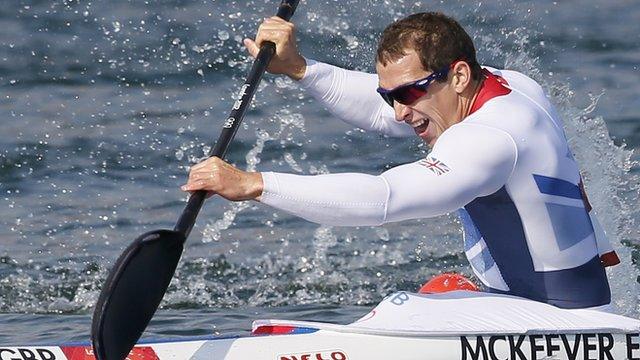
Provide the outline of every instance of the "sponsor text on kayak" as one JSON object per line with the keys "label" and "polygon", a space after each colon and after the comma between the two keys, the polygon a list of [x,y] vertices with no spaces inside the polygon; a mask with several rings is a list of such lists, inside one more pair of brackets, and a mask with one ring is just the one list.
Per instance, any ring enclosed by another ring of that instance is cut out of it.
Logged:
{"label": "sponsor text on kayak", "polygon": [[617,360],[616,354],[624,353],[627,360],[640,360],[640,334],[633,334],[586,333],[582,334],[508,335],[480,336],[461,336],[460,341],[462,353],[461,360],[535,360],[555,358],[574,360]]}
{"label": "sponsor text on kayak", "polygon": [[337,350],[329,350],[327,351],[314,352],[306,353],[302,353],[287,355],[280,355],[277,360],[348,360],[347,356],[343,351]]}

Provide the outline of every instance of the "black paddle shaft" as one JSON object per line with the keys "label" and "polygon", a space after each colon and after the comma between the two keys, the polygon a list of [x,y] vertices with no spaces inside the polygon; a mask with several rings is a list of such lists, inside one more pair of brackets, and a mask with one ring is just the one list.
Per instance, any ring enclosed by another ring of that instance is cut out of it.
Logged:
{"label": "black paddle shaft", "polygon": [[[157,230],[148,232],[135,239],[125,250],[116,261],[107,278],[97,301],[92,322],[92,341],[97,360],[124,360],[140,337],[156,311],[169,285],[181,257],[186,240],[193,227],[197,216],[206,196],[206,191],[196,191],[190,198],[187,205],[173,230]],[[223,158],[242,120],[268,64],[275,53],[275,44],[268,42],[263,43],[246,81],[241,89],[240,98],[234,103],[231,113],[224,123],[222,132],[214,148],[209,155]],[[297,7],[299,0],[283,0],[276,15],[288,21]]]}
{"label": "black paddle shaft", "polygon": [[[259,53],[256,58],[249,74],[239,93],[240,97],[234,104],[231,112],[223,125],[223,129],[213,149],[209,154],[209,158],[215,156],[220,158],[224,158],[229,146],[237,131],[244,117],[246,110],[249,106],[270,61],[275,53],[276,49],[275,44],[271,42],[264,42],[261,46]],[[186,206],[177,222],[175,226],[174,231],[184,234],[186,240],[190,233],[195,223],[196,218],[203,204],[206,197],[206,191],[200,190],[191,195]],[[292,17],[300,0],[283,0],[278,9],[277,16],[287,21]]]}

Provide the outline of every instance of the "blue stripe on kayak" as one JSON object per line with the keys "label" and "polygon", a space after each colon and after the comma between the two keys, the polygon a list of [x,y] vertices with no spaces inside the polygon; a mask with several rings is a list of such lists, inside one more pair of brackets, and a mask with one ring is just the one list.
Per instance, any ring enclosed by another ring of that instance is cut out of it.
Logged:
{"label": "blue stripe on kayak", "polygon": [[545,194],[558,196],[570,198],[575,199],[582,199],[581,191],[577,185],[565,180],[539,175],[534,174],[533,176],[539,189],[541,193]]}
{"label": "blue stripe on kayak", "polygon": [[316,328],[301,327],[297,327],[289,334],[305,334],[314,333],[320,330]]}

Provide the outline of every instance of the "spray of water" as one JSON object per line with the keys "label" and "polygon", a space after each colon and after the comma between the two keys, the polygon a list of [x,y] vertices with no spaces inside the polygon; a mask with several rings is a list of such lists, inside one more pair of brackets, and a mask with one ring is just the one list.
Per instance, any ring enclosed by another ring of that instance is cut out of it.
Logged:
{"label": "spray of water", "polygon": [[[293,139],[289,137],[293,129],[304,130],[304,119],[300,114],[292,113],[286,109],[277,113],[274,117],[279,124],[279,128],[271,134],[264,130],[257,130],[257,140],[253,147],[248,152],[245,157],[247,165],[245,170],[251,172],[256,171],[256,167],[260,162],[260,155],[264,149],[266,143],[270,141],[282,141],[281,145],[284,146]],[[232,202],[224,212],[222,219],[217,220],[208,223],[203,233],[203,242],[219,241],[221,237],[221,231],[228,229],[233,223],[237,215],[250,207],[250,202]],[[290,153],[286,153],[285,158],[287,162],[293,165],[292,168],[295,172],[295,161]]]}
{"label": "spray of water", "polygon": [[[51,26],[63,37],[74,26],[68,40],[90,31],[92,52],[77,53],[78,72],[64,64],[67,54],[41,54],[37,46],[26,42],[24,53],[43,61],[25,62],[39,71],[16,68],[11,75],[34,76],[10,82],[12,86],[41,81],[40,86],[69,78],[82,86],[79,90],[70,86],[55,89],[63,94],[52,100],[46,85],[24,90],[23,104],[17,95],[12,100],[26,112],[11,115],[27,123],[20,131],[20,146],[0,153],[0,172],[6,206],[17,215],[5,232],[17,240],[10,247],[28,246],[35,250],[27,254],[4,254],[0,259],[0,312],[73,313],[88,312],[116,254],[130,239],[131,231],[158,225],[140,214],[152,212],[157,219],[173,219],[184,205],[165,189],[176,187],[175,179],[184,175],[183,163],[196,161],[210,135],[211,120],[231,104],[224,90],[232,76],[237,86],[251,62],[241,45],[242,35],[250,36],[263,15],[271,13],[271,2],[186,2],[176,8],[141,11],[139,20],[93,15],[106,12],[107,3],[81,4],[79,13],[60,5],[43,3],[40,16],[52,16]],[[184,259],[162,305],[167,308],[235,307],[315,303],[372,305],[393,290],[411,290],[438,271],[468,272],[468,265],[461,252],[460,229],[453,216],[368,228],[342,229],[315,226],[273,213],[248,203],[226,203],[224,210],[204,227],[197,249],[224,248],[222,252],[207,251]],[[543,71],[535,51],[546,46],[532,40],[536,34],[526,27],[498,27],[516,17],[511,1],[497,1],[497,5],[465,2],[373,1],[349,0],[339,7],[329,0],[307,1],[298,13],[301,47],[335,64],[370,71],[377,38],[384,25],[413,11],[442,10],[465,22],[491,31],[477,31],[474,37],[485,63],[522,71],[542,83],[564,117],[566,133],[582,169],[592,203],[624,263],[609,271],[615,302],[621,313],[638,316],[637,270],[631,263],[630,248],[622,244],[637,239],[631,204],[636,200],[638,179],[628,172],[637,165],[630,161],[631,151],[612,143],[602,118],[593,116],[597,95],[586,108],[575,107],[576,96],[570,87],[555,82],[554,76]],[[367,142],[375,143],[377,153],[399,143],[349,130],[343,138],[332,138],[319,152],[317,144],[327,140],[305,134],[311,118],[317,122],[323,116],[303,112],[308,99],[290,79],[266,77],[255,100],[255,109],[274,103],[274,93],[296,103],[259,122],[247,121],[262,128],[245,146],[246,169],[252,171],[268,158],[274,160],[258,170],[278,167],[283,171],[313,174],[329,172],[342,157],[357,163],[359,155],[341,154],[344,150],[357,152]],[[238,238],[254,236],[266,245],[243,259],[244,243],[219,241],[236,231]],[[235,225],[242,217],[263,216],[259,231]],[[387,151],[388,158],[371,156],[362,163],[378,162],[381,171],[387,163],[398,163],[397,152]],[[29,201],[28,192],[53,195],[54,201],[43,197]],[[44,104],[43,114],[27,112],[35,103]],[[71,200],[83,197],[94,199],[105,206]],[[58,254],[70,251],[81,253],[71,260]],[[499,6],[502,17],[493,17],[492,6]],[[86,139],[87,133],[99,137],[97,145]],[[83,89],[91,94],[83,107],[82,95]],[[96,260],[87,253],[110,254]],[[41,129],[41,133],[22,133],[25,129]],[[72,167],[73,180],[64,177]],[[211,89],[222,94],[212,98]],[[318,157],[318,153],[340,156]],[[64,161],[76,159],[72,166]],[[53,260],[45,258],[50,250]],[[45,212],[32,214],[41,207]]]}

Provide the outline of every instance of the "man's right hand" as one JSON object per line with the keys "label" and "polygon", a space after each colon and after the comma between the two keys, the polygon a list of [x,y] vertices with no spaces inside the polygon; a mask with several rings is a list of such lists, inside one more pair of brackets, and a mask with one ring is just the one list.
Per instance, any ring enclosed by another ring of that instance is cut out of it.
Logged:
{"label": "man's right hand", "polygon": [[251,55],[255,58],[258,54],[261,44],[265,41],[270,41],[276,44],[276,52],[269,65],[267,71],[274,74],[284,74],[295,80],[301,80],[306,71],[306,61],[300,54],[297,48],[295,36],[295,27],[292,22],[288,22],[278,17],[266,18],[260,26],[255,40],[245,39],[244,44]]}

